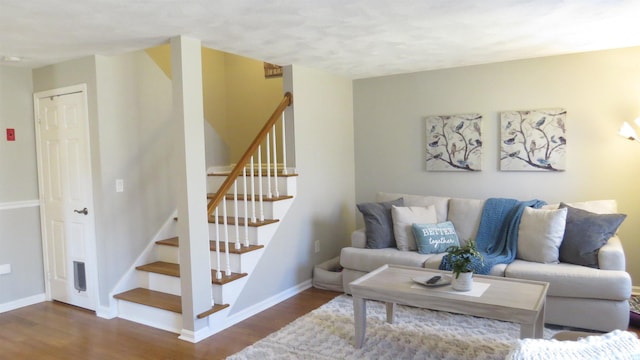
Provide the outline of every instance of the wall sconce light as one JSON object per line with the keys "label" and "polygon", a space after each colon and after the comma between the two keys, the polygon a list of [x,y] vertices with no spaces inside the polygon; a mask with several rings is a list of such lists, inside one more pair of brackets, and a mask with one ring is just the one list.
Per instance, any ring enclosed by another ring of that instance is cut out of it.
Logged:
{"label": "wall sconce light", "polygon": [[[622,126],[619,131],[619,134],[624,137],[630,140],[640,142],[640,140],[636,132],[631,126],[628,122],[624,122]],[[640,126],[640,117],[635,120],[636,125]]]}

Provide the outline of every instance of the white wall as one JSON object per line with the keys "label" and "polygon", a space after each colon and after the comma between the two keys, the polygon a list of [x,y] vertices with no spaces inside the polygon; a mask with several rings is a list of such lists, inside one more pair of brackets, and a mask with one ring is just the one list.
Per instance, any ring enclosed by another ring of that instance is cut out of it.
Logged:
{"label": "white wall", "polygon": [[[38,200],[37,174],[35,144],[35,131],[32,96],[33,90],[31,70],[4,66],[0,66],[0,167],[2,174],[0,178],[0,239],[0,265],[9,264],[11,268],[11,274],[0,275],[0,313],[6,307],[10,309],[13,303],[44,293],[44,281]],[[6,141],[6,128],[15,129],[16,141]]]}
{"label": "white wall", "polygon": [[[176,152],[173,146],[177,125],[173,118],[171,82],[144,51],[140,51],[111,57],[96,56],[96,65],[98,100],[100,167],[101,188],[95,191],[103,198],[101,212],[95,214],[99,239],[98,256],[102,261],[100,269],[101,303],[105,305],[109,301],[108,294],[126,271],[173,212],[176,206],[174,185],[171,181],[175,166]],[[115,193],[115,179],[124,179],[124,193]]]}
{"label": "white wall", "polygon": [[[493,196],[523,199],[537,198],[550,202],[602,199],[617,199],[620,211],[629,215],[620,230],[627,256],[627,267],[636,285],[640,285],[640,194],[637,190],[637,180],[640,176],[640,144],[627,141],[616,134],[623,121],[631,121],[640,115],[640,47],[491,64],[359,80],[354,81],[354,107],[356,186],[357,202],[373,200],[376,192],[382,191],[478,198]],[[517,172],[499,172],[499,111],[537,109],[563,106],[567,111],[567,146],[566,171],[561,173]],[[460,113],[477,112],[483,114],[483,171],[475,173],[426,172],[425,153],[426,144],[424,116]]]}
{"label": "white wall", "polygon": [[[42,91],[82,83],[87,83],[88,94],[95,214],[99,280],[99,302],[106,307],[110,299],[108,295],[112,288],[175,209],[174,191],[171,181],[171,170],[174,165],[172,141],[175,132],[171,121],[172,111],[171,82],[143,51],[111,57],[95,56],[70,61],[33,70],[34,91]],[[124,179],[124,193],[115,193],[115,179]]]}
{"label": "white wall", "polygon": [[[295,133],[295,138],[289,136],[295,143],[297,182],[297,196],[257,267],[250,277],[244,292],[232,310],[236,311],[263,300],[310,279],[314,265],[339,255],[340,249],[348,244],[348,236],[355,226],[353,134],[353,122],[352,81],[322,72],[294,65],[292,82],[285,84],[285,90],[293,93],[294,126],[288,128]],[[314,240],[320,240],[320,253],[314,253]]]}

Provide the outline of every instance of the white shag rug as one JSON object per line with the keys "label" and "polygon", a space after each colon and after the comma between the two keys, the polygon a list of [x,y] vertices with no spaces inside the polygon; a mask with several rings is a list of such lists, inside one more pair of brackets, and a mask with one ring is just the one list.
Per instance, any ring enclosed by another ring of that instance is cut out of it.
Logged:
{"label": "white shag rug", "polygon": [[[383,303],[371,301],[367,301],[367,325],[364,345],[360,350],[353,346],[354,328],[353,302],[351,296],[341,295],[324,305],[227,359],[306,359],[310,360],[333,359],[504,359],[517,344],[520,332],[519,324],[404,306],[396,306],[394,324],[386,323],[386,311]],[[557,331],[545,328],[544,339],[550,339]]]}

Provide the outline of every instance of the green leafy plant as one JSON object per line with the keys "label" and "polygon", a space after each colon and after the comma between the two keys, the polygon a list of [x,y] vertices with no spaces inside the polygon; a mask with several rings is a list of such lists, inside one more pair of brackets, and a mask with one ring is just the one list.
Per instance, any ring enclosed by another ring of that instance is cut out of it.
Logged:
{"label": "green leafy plant", "polygon": [[446,249],[447,254],[445,256],[452,267],[452,271],[455,275],[456,280],[458,278],[460,273],[472,271],[471,265],[475,258],[483,264],[483,257],[477,250],[475,242],[472,240],[463,246],[451,246]]}

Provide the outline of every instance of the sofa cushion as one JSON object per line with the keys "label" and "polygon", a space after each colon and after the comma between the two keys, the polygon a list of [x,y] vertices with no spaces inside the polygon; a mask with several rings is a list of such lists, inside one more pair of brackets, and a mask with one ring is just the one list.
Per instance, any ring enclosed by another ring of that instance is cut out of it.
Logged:
{"label": "sofa cushion", "polygon": [[418,248],[418,252],[422,254],[430,254],[443,253],[449,246],[460,246],[459,241],[454,226],[449,220],[438,224],[413,224],[412,227]]}
{"label": "sofa cushion", "polygon": [[601,247],[605,245],[608,239],[615,235],[618,228],[626,217],[624,214],[598,214],[569,206],[561,202],[560,207],[568,209],[564,238],[560,247],[560,260],[564,262],[598,268],[598,252]]}
{"label": "sofa cushion", "polygon": [[559,249],[564,235],[567,212],[566,209],[549,210],[537,209],[526,207],[523,212],[520,224],[518,230],[518,235],[517,258],[530,261],[544,263],[559,263]]}
{"label": "sofa cushion", "polygon": [[470,240],[476,237],[485,200],[455,198],[451,198],[449,202],[448,220],[452,222],[455,228],[461,244],[463,246]]}
{"label": "sofa cushion", "polygon": [[587,298],[611,300],[625,300],[631,295],[631,280],[629,274],[623,271],[605,271],[577,265],[563,263],[553,264],[544,264],[520,260],[516,260],[507,266],[505,273],[505,277],[549,282],[548,296],[579,298]]}
{"label": "sofa cushion", "polygon": [[435,207],[434,205],[424,207],[422,206],[412,206],[406,207],[392,206],[392,210],[393,230],[398,250],[405,251],[416,251],[417,249],[416,240],[412,228],[412,223],[433,224],[437,222]]}
{"label": "sofa cushion", "polygon": [[350,247],[346,247],[341,250],[340,261],[341,265],[345,268],[366,272],[372,271],[383,265],[388,264],[400,265],[418,267],[423,267],[424,263],[429,257],[435,255],[424,254],[420,254],[416,252],[408,251],[400,251],[394,248],[378,249],[363,249]]}
{"label": "sofa cushion", "polygon": [[434,205],[436,209],[437,222],[443,222],[447,220],[447,216],[449,199],[448,197],[427,196],[393,193],[387,193],[381,192],[376,195],[376,201],[380,202],[384,202],[396,199],[402,197],[404,200],[404,206],[425,206]]}
{"label": "sofa cushion", "polygon": [[385,202],[359,203],[357,207],[363,216],[365,225],[366,241],[366,247],[375,249],[382,248],[395,247],[396,245],[393,229],[391,211],[392,205],[401,206],[404,204],[402,197],[394,200]]}
{"label": "sofa cushion", "polygon": [[[593,201],[575,202],[567,202],[566,205],[576,208],[592,212],[599,214],[608,214],[617,213],[617,204],[616,200],[591,200]],[[556,203],[554,204],[548,204],[543,206],[542,209],[557,209],[560,207],[560,203]]]}

